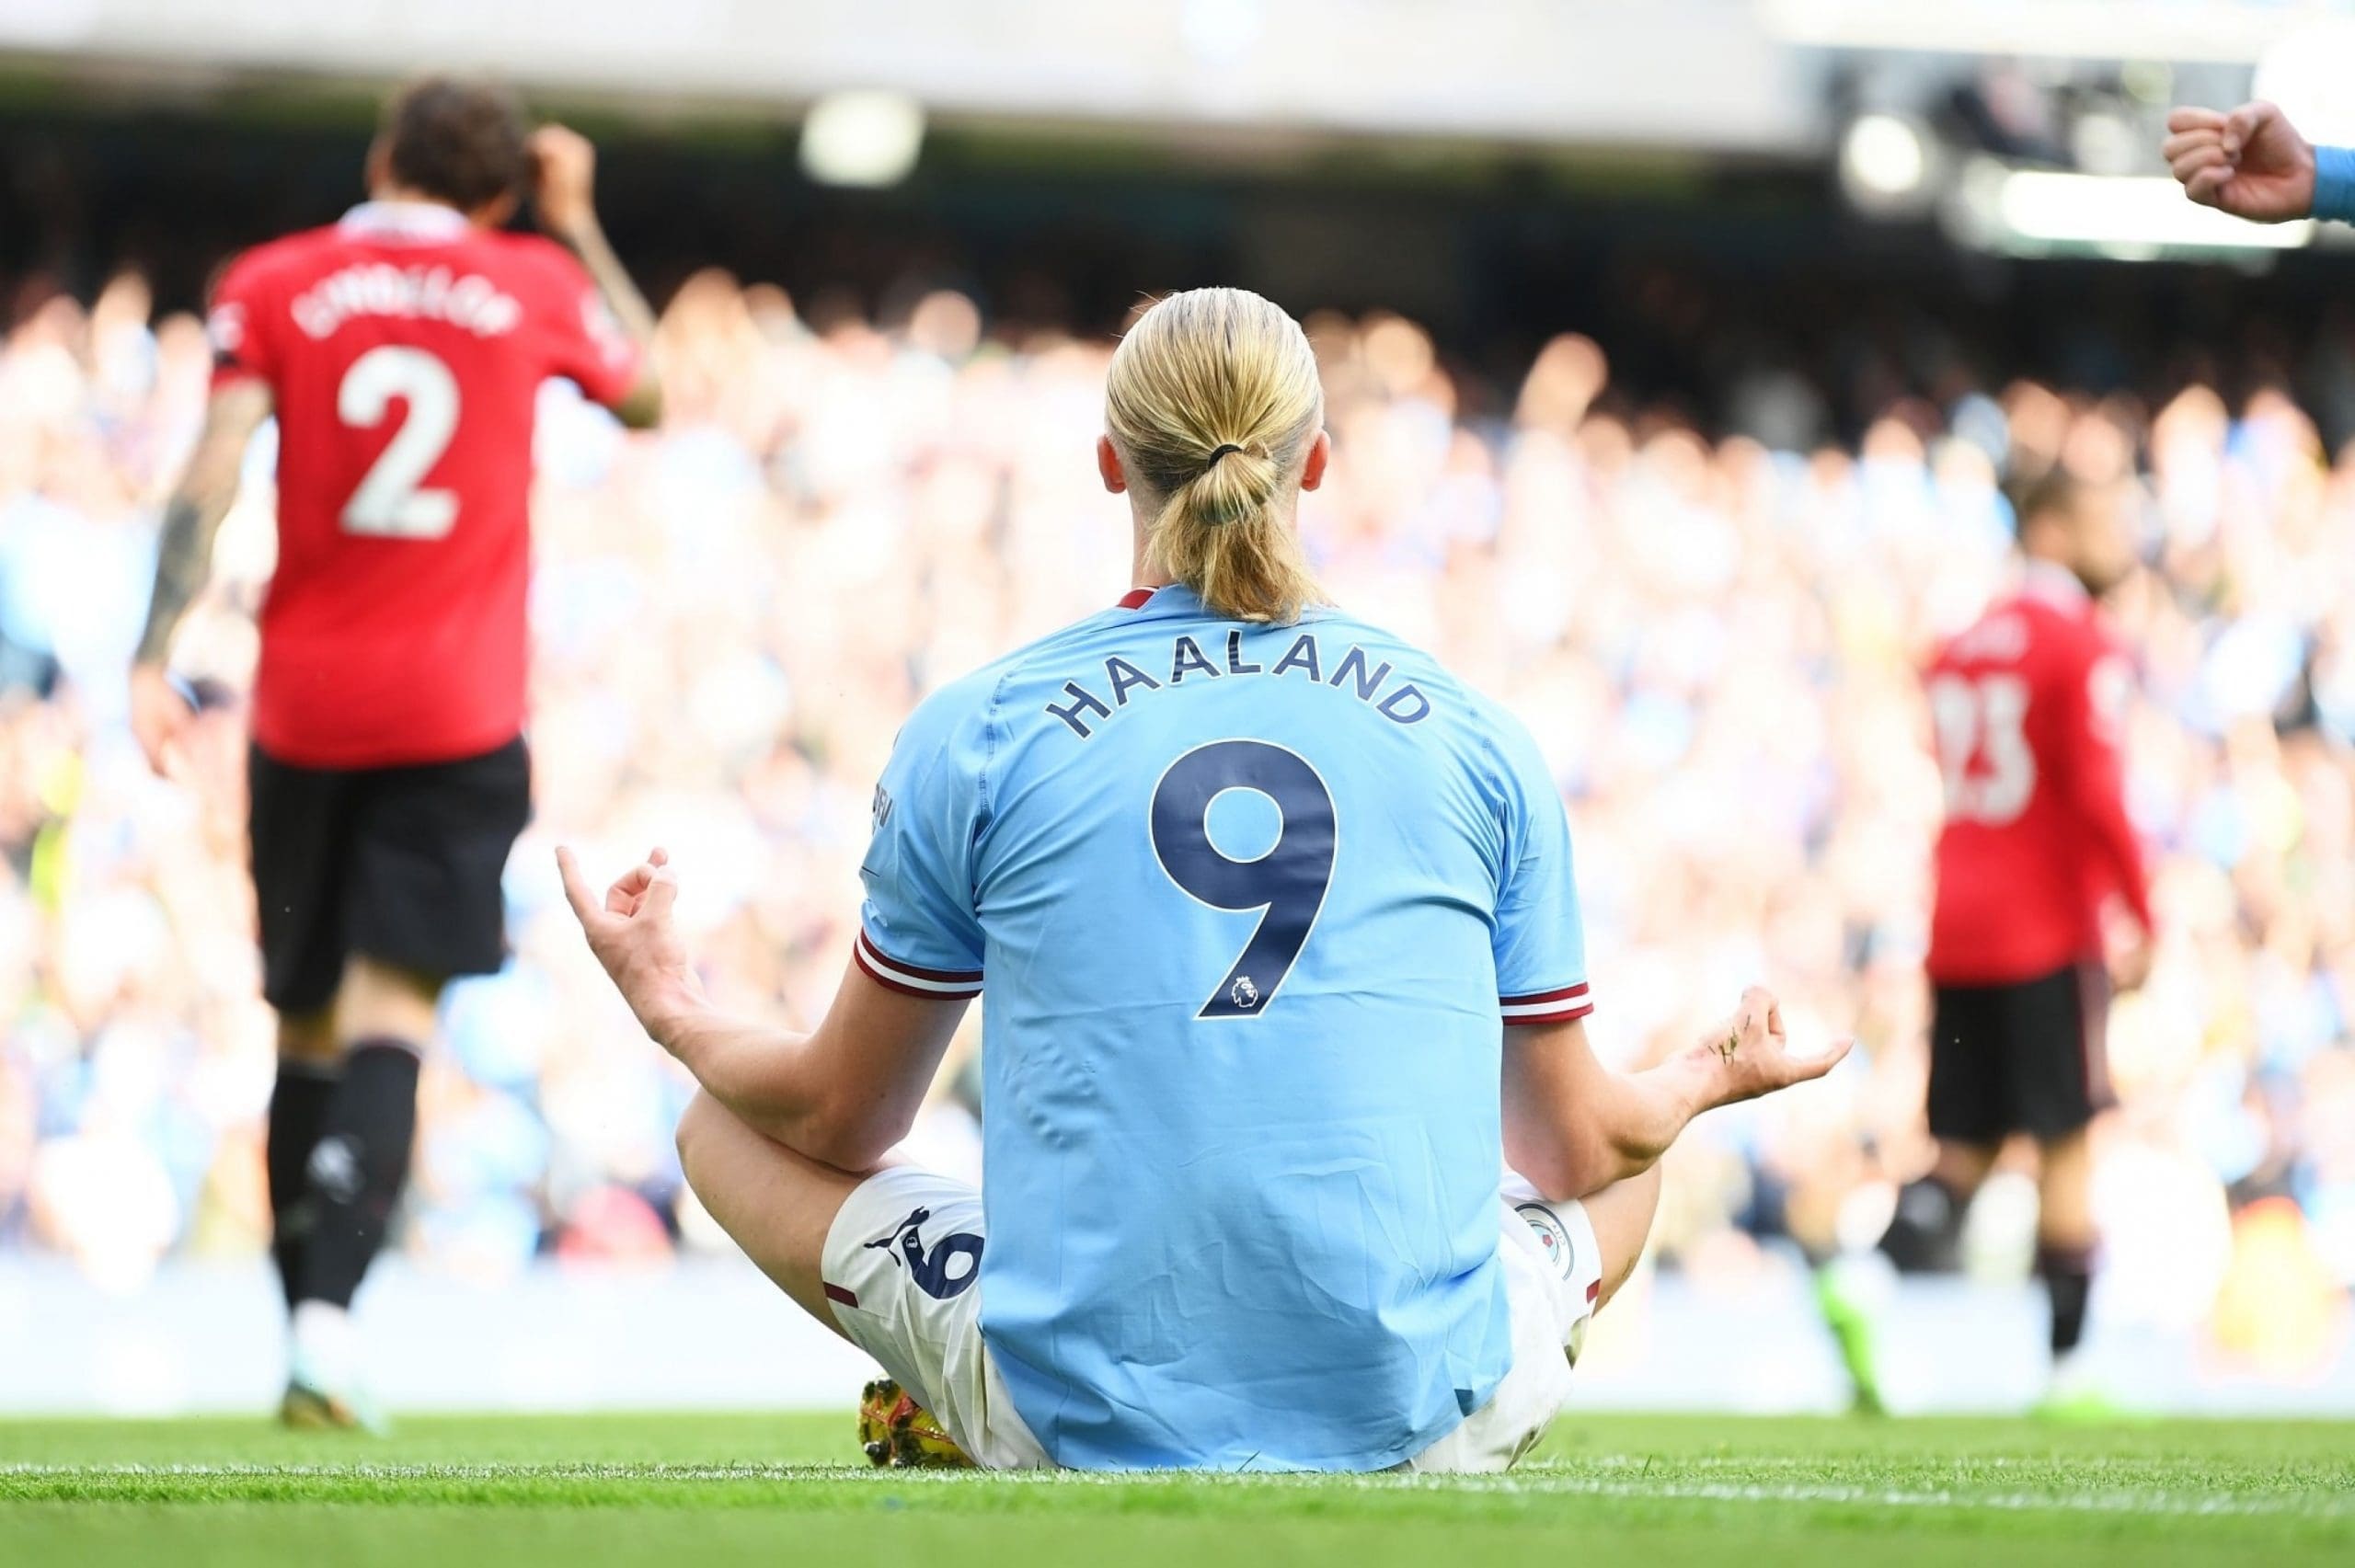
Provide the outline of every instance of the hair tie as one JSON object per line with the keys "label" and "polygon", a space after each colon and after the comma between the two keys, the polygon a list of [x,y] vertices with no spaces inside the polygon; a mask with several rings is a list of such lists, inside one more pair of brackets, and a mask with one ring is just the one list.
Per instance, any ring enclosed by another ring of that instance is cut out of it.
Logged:
{"label": "hair tie", "polygon": [[[1246,448],[1237,443],[1224,442],[1213,449],[1195,475],[1196,481],[1205,477],[1213,471],[1227,454],[1246,452]],[[1232,517],[1216,517],[1203,520],[1212,527],[1218,527],[1234,521]]]}

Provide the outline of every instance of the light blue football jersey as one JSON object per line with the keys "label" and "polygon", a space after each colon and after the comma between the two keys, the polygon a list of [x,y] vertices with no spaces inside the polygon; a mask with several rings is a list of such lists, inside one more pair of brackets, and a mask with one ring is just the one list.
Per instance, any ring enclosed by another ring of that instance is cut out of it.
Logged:
{"label": "light blue football jersey", "polygon": [[1589,1006],[1568,831],[1558,791],[1522,727],[1394,635],[1329,611],[1286,628],[1222,621],[1174,585],[1075,624],[935,693],[905,725],[877,795],[858,962],[880,980],[929,995],[986,994],[983,1056],[985,1248],[979,1270],[982,1333],[1022,1418],[1056,1461],[1069,1467],[1373,1470],[1414,1455],[1487,1402],[1511,1360],[1499,1236],[1501,1022],[1573,1018]]}

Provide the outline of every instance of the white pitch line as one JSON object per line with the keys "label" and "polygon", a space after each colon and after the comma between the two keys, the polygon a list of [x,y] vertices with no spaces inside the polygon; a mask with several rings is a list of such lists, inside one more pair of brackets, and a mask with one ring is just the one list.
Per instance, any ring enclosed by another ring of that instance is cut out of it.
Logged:
{"label": "white pitch line", "polygon": [[1835,1504],[1908,1508],[2104,1514],[2154,1514],[2171,1516],[2292,1516],[2304,1517],[2338,1517],[2355,1515],[2355,1500],[2333,1494],[2297,1496],[2175,1494],[2144,1490],[2058,1493],[1885,1489],[1835,1484],[1761,1484],[1616,1482],[1570,1476],[1416,1478],[1444,1483],[1451,1490],[1603,1497],[1612,1499],[1805,1505]]}
{"label": "white pitch line", "polygon": [[720,1466],[678,1465],[632,1462],[510,1465],[495,1463],[380,1463],[338,1464],[189,1463],[144,1464],[129,1462],[86,1465],[11,1462],[0,1464],[0,1477],[224,1479],[343,1479],[373,1481],[592,1480],[704,1481],[815,1479],[824,1466],[750,1463]]}
{"label": "white pitch line", "polygon": [[[754,1464],[704,1466],[605,1463],[523,1467],[483,1464],[265,1465],[261,1464],[70,1465],[17,1462],[0,1464],[0,1477],[249,1479],[345,1479],[376,1481],[596,1480],[663,1482],[860,1480],[871,1477],[874,1484],[1004,1484],[1161,1487],[1203,1482],[1258,1487],[1326,1487],[1596,1497],[1616,1500],[1812,1505],[1837,1505],[1903,1508],[2177,1516],[2286,1516],[2329,1518],[2355,1516],[2355,1491],[2293,1495],[2175,1493],[2137,1487],[2097,1492],[2043,1493],[2025,1490],[2000,1493],[1871,1487],[1841,1484],[1694,1482],[1606,1480],[1555,1470],[1513,1475],[1206,1475],[1172,1473],[1014,1472],[989,1478],[957,1471],[854,1471],[829,1476],[808,1465]],[[1606,1468],[1635,1469],[1640,1459],[1614,1456]]]}

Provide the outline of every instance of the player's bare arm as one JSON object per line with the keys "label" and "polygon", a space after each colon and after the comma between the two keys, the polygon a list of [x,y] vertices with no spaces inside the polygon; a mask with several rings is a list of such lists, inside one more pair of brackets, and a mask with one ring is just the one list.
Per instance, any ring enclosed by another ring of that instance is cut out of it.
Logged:
{"label": "player's bare arm", "polygon": [[2228,111],[2195,107],[2180,107],[2170,113],[2161,153],[2191,200],[2255,222],[2274,223],[2303,218],[2314,211],[2317,178],[2316,151],[2274,104],[2257,100]]}
{"label": "player's bare arm", "polygon": [[[655,332],[655,315],[606,239],[595,210],[593,196],[595,149],[587,138],[561,125],[548,124],[534,132],[529,143],[534,168],[534,208],[541,227],[573,252],[589,273],[606,306],[642,351],[650,349]],[[649,356],[632,386],[613,412],[631,429],[649,429],[660,420],[661,403],[660,385]]]}
{"label": "player's bare arm", "polygon": [[261,382],[246,379],[223,387],[211,396],[202,430],[189,464],[166,507],[147,621],[138,647],[130,686],[130,717],[136,737],[150,762],[159,770],[192,714],[168,676],[168,661],[172,640],[188,610],[209,581],[213,547],[220,525],[235,500],[244,453],[253,434],[272,411],[271,393]]}
{"label": "player's bare arm", "polygon": [[2132,934],[2114,944],[2107,961],[2111,985],[2121,994],[2140,990],[2147,979],[2153,963],[2154,929],[2147,871],[2138,832],[2125,807],[2123,737],[2132,677],[2120,659],[2104,657],[2070,682],[2063,700],[2078,741],[2057,759],[2059,778],[2078,818],[2085,841],[2104,865],[2112,887],[2124,904]]}
{"label": "player's bare arm", "polygon": [[580,921],[590,946],[649,1036],[685,1066],[707,1093],[749,1127],[809,1158],[850,1173],[871,1170],[905,1137],[967,1003],[891,991],[851,964],[837,996],[817,1030],[804,1034],[733,1017],[712,1006],[703,991],[674,920],[677,877],[660,848],[614,883],[601,902],[594,898],[569,849],[557,853],[569,901]]}
{"label": "player's bare arm", "polygon": [[1853,1042],[1840,1041],[1821,1056],[1793,1055],[1777,1000],[1762,987],[1747,990],[1736,1012],[1691,1047],[1644,1071],[1625,1074],[1607,1068],[1592,1054],[1581,1020],[1539,1027],[1508,1027],[1505,1033],[1503,1121],[1506,1161],[1551,1198],[1581,1198],[1649,1169],[1699,1114],[1824,1076],[1845,1057]]}

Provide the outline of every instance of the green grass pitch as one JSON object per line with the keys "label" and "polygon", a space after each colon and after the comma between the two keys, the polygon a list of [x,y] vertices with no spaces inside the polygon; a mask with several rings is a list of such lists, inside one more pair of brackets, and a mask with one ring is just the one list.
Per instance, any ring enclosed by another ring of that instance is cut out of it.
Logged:
{"label": "green grass pitch", "polygon": [[1356,1568],[1536,1568],[1731,1562],[1746,1568],[1971,1564],[2355,1563],[2355,1425],[2188,1422],[2064,1429],[2008,1421],[1854,1421],[1572,1415],[1523,1468],[1497,1478],[1006,1477],[873,1471],[856,1463],[845,1416],[412,1417],[388,1440],[293,1436],[256,1420],[0,1422],[0,1563],[93,1567],[296,1562],[328,1568],[661,1562],[674,1568],[841,1563],[845,1568],[1051,1568],[1057,1564],[1332,1564]]}

